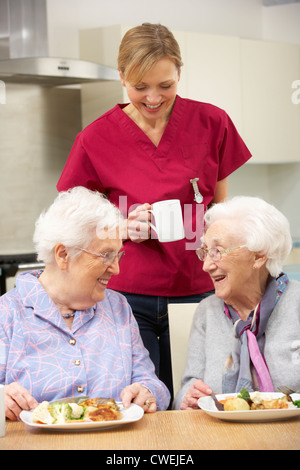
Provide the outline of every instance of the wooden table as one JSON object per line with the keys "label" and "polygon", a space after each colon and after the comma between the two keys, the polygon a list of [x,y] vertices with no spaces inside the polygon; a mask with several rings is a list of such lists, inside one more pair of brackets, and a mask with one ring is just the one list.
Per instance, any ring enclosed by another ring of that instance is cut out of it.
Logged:
{"label": "wooden table", "polygon": [[67,450],[74,449],[97,450],[169,450],[221,450],[225,449],[258,450],[300,450],[300,417],[285,421],[258,423],[223,422],[207,415],[201,410],[193,411],[166,411],[153,414],[145,414],[140,421],[105,431],[83,432],[57,432],[41,430],[30,431],[20,422],[6,421],[6,436],[0,439],[0,450]]}

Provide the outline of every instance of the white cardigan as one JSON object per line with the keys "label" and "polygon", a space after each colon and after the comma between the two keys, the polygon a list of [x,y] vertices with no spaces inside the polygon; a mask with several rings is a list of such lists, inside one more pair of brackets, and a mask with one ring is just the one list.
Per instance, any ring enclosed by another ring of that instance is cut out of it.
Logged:
{"label": "white cardigan", "polygon": [[[224,314],[224,301],[212,295],[200,302],[195,313],[191,330],[186,367],[182,380],[181,387],[175,398],[173,405],[173,409],[179,409],[186,392],[196,379],[201,379],[217,393],[222,393],[222,378],[225,360],[232,351],[232,341],[241,341],[233,335],[233,322]],[[266,337],[264,354],[271,376],[275,392],[280,385],[286,385],[295,390],[300,390],[300,281],[290,280],[280,299],[277,303],[268,322],[265,333]]]}

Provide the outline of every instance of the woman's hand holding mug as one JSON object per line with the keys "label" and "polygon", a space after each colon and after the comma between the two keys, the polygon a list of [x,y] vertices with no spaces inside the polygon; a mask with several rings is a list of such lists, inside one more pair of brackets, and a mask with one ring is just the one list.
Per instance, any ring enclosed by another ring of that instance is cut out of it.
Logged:
{"label": "woman's hand holding mug", "polygon": [[139,243],[149,239],[150,237],[150,225],[149,227],[150,215],[149,210],[151,209],[151,205],[147,203],[137,206],[136,209],[129,213],[128,217],[126,221],[127,237],[124,237],[134,242]]}
{"label": "woman's hand holding mug", "polygon": [[[173,199],[175,200],[166,200],[157,202],[152,205],[146,203],[136,207],[136,209],[129,213],[126,223],[127,236],[126,238],[138,243],[149,239],[151,235],[150,228],[155,232],[157,239],[161,242],[170,242],[180,240],[185,237],[182,213],[180,202],[181,201]],[[152,214],[155,223],[150,222],[151,217],[150,214]]]}

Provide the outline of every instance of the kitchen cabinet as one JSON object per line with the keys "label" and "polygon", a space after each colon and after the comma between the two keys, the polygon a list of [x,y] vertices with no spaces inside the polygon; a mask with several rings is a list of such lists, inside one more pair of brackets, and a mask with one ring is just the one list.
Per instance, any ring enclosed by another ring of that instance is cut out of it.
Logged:
{"label": "kitchen cabinet", "polygon": [[295,89],[291,86],[300,76],[300,47],[296,45],[241,39],[236,37],[207,35],[196,33],[186,33],[185,50],[185,60],[187,88],[187,97],[201,101],[206,101],[225,109],[232,119],[241,135],[253,154],[250,164],[257,163],[287,163],[300,162],[300,105],[291,99]]}
{"label": "kitchen cabinet", "polygon": [[[120,25],[84,30],[80,31],[80,58],[112,67],[117,69],[117,60],[119,47],[122,37],[130,27]],[[126,102],[126,97],[120,82],[111,82],[92,83],[81,85],[81,98],[82,120],[82,127],[85,127],[118,103]]]}
{"label": "kitchen cabinet", "polygon": [[187,86],[187,90],[186,97],[200,101],[211,103],[225,110],[229,115],[240,133],[243,132],[241,97],[240,43],[240,39],[236,37],[212,35],[193,33],[186,33],[185,38],[184,64]]}
{"label": "kitchen cabinet", "polygon": [[[293,88],[292,84],[300,78],[300,46],[281,43],[242,39],[237,37],[213,35],[180,31],[173,32],[180,45],[184,64],[181,75],[178,92],[183,97],[211,103],[224,109],[229,115],[253,154],[250,164],[257,163],[287,163],[300,162],[300,105],[292,101]],[[80,54],[82,59],[96,61],[112,67],[117,67],[118,50],[121,39],[130,26],[116,26],[80,31]],[[128,101],[125,89],[118,83],[82,85],[83,127],[119,102]]]}
{"label": "kitchen cabinet", "polygon": [[241,40],[241,73],[243,128],[243,136],[254,156],[251,163],[285,163],[300,162],[300,104],[293,103],[292,95],[295,90],[292,87],[293,82],[300,77],[300,47],[296,45],[250,40]]}
{"label": "kitchen cabinet", "polygon": [[[209,102],[226,110],[254,157],[229,178],[229,197],[240,194],[260,197],[273,204],[287,216],[291,224],[292,235],[296,239],[300,239],[300,228],[297,202],[300,198],[300,103],[291,99],[295,90],[291,85],[300,79],[300,46],[295,45],[244,39],[236,37],[205,34],[181,31],[173,31],[180,45],[184,65],[182,69],[178,92],[181,96],[196,100]],[[121,39],[130,26],[123,25],[80,31],[81,58],[96,61],[112,67],[117,67],[118,50]],[[86,125],[119,102],[128,102],[125,89],[117,82],[82,85],[82,126]]]}

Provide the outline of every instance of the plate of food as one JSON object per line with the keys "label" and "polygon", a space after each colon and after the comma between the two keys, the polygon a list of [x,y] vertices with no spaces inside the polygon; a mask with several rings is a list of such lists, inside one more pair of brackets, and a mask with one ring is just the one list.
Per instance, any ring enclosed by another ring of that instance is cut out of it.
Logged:
{"label": "plate of food", "polygon": [[216,398],[224,405],[224,411],[217,410],[214,400],[211,396],[201,397],[198,401],[198,406],[209,415],[221,420],[229,421],[252,422],[257,422],[274,421],[292,418],[300,416],[300,394],[295,394],[291,395],[292,401],[285,395],[281,393],[272,393],[252,392],[248,393],[247,390],[243,390],[239,393],[221,394],[216,394]]}
{"label": "plate of food", "polygon": [[143,417],[144,411],[141,407],[135,404],[131,403],[130,407],[125,409],[122,404],[112,399],[102,404],[100,399],[94,398],[75,403],[72,399],[53,402],[44,401],[31,411],[22,410],[20,417],[24,424],[29,427],[49,430],[66,431],[102,430],[119,426],[137,421]]}

